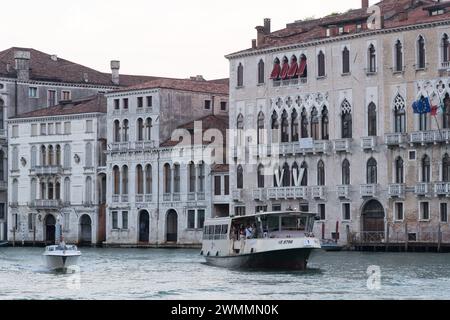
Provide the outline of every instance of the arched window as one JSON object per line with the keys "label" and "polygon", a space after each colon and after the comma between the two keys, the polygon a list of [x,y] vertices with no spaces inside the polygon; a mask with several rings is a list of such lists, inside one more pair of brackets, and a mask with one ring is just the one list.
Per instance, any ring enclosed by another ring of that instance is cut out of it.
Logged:
{"label": "arched window", "polygon": [[152,193],[152,182],[153,184],[152,175],[152,167],[151,165],[147,165],[145,171],[145,192],[147,195],[151,195]]}
{"label": "arched window", "polygon": [[326,73],[325,64],[325,54],[322,52],[324,51],[320,51],[318,55],[318,77],[325,77]]}
{"label": "arched window", "polygon": [[300,186],[299,185],[299,173],[300,175],[299,167],[297,162],[294,162],[293,166],[292,164],[292,185],[296,187]]}
{"label": "arched window", "polygon": [[317,170],[317,185],[320,186],[324,186],[325,184],[325,166],[323,161],[321,159],[318,163]]}
{"label": "arched window", "polygon": [[282,114],[281,133],[281,138],[283,143],[289,142],[289,127],[288,114],[286,110],[284,110]]}
{"label": "arched window", "polygon": [[302,79],[306,79],[307,77],[307,58],[303,53],[300,57],[300,61],[299,66],[297,73],[300,78]]}
{"label": "arched window", "polygon": [[243,183],[244,185],[243,178],[243,168],[240,164],[237,168],[237,189],[243,189]]}
{"label": "arched window", "polygon": [[143,169],[141,165],[138,165],[136,168],[136,187],[137,195],[143,195],[144,193],[144,174]]}
{"label": "arched window", "polygon": [[189,187],[188,185],[190,194],[191,193],[195,193],[196,191],[196,170],[195,166],[193,162],[190,162],[188,166],[188,171],[189,177],[188,175]]}
{"label": "arched window", "polygon": [[144,120],[141,118],[139,118],[137,122],[137,141],[143,141],[144,139]]}
{"label": "arched window", "polygon": [[203,161],[199,163],[198,168],[198,192],[205,192],[205,164]]}
{"label": "arched window", "polygon": [[18,180],[16,179],[14,179],[12,183],[12,202],[14,203],[18,203],[18,191],[19,193],[18,186]]}
{"label": "arched window", "polygon": [[127,195],[129,194],[128,185],[128,168],[127,166],[123,166],[122,171],[122,193],[123,195]]}
{"label": "arched window", "polygon": [[37,150],[36,146],[32,146],[31,151],[30,161],[31,163],[31,168],[34,169],[37,165]]}
{"label": "arched window", "polygon": [[57,166],[61,166],[62,162],[61,164],[61,147],[62,146],[58,145],[56,147],[56,164]]}
{"label": "arched window", "polygon": [[13,147],[12,152],[12,170],[16,171],[19,170],[19,149],[17,147]]}
{"label": "arched window", "polygon": [[375,46],[372,44],[371,44],[368,49],[368,69],[369,73],[375,73],[376,71],[376,53]]}
{"label": "arched window", "polygon": [[395,45],[395,71],[398,72],[402,72],[403,70],[403,46],[400,40],[397,40],[396,44]]}
{"label": "arched window", "polygon": [[115,120],[114,123],[114,142],[118,143],[119,142],[121,141],[121,131],[120,122],[119,120]]}
{"label": "arched window", "polygon": [[115,166],[113,169],[113,194],[116,195],[120,195],[120,170],[118,166]]}
{"label": "arched window", "polygon": [[92,178],[90,177],[86,177],[85,188],[85,201],[87,204],[91,204],[93,202],[92,199],[92,193],[93,195],[92,188]]}
{"label": "arched window", "polygon": [[308,186],[308,166],[306,162],[303,162],[301,166],[301,169],[303,169],[303,177],[301,181],[301,186]]}
{"label": "arched window", "polygon": [[395,133],[405,133],[406,131],[406,118],[405,101],[399,93],[394,100],[394,127]]}
{"label": "arched window", "polygon": [[40,185],[40,199],[44,200],[48,198],[46,198],[47,187],[45,182],[41,182]]}
{"label": "arched window", "polygon": [[5,181],[5,159],[3,150],[0,150],[0,181]]}
{"label": "arched window", "polygon": [[306,108],[303,108],[301,115],[301,138],[308,138],[308,117],[307,113]]}
{"label": "arched window", "polygon": [[126,118],[123,122],[123,129],[122,127],[123,135],[123,142],[128,142],[129,140],[129,122]]}
{"label": "arched window", "polygon": [[68,144],[67,143],[64,147],[64,167],[67,169],[71,168],[71,146]]}
{"label": "arched window", "polygon": [[291,177],[290,167],[288,163],[285,163],[283,167],[283,171],[282,184],[283,187],[290,187],[291,185],[290,177]]}
{"label": "arched window", "polygon": [[377,184],[377,161],[373,158],[372,158],[368,160],[367,165],[367,184]]}
{"label": "arched window", "polygon": [[443,115],[442,113],[443,121],[443,128],[446,129],[450,129],[450,96],[447,92],[443,101],[443,111],[442,109]]}
{"label": "arched window", "polygon": [[257,179],[258,188],[264,188],[265,186],[265,180],[264,169],[265,171],[263,164],[261,164],[258,166]]}
{"label": "arched window", "polygon": [[402,158],[400,157],[398,157],[395,162],[395,182],[398,184],[403,184],[404,182],[404,162]]}
{"label": "arched window", "polygon": [[276,81],[278,81],[280,77],[281,73],[280,59],[276,58],[275,57],[273,69],[271,73],[270,79]]}
{"label": "arched window", "polygon": [[240,62],[237,69],[237,85],[238,87],[242,87],[243,85],[244,79],[243,81],[244,68],[242,64]]}
{"label": "arched window", "polygon": [[426,60],[425,45],[425,41],[423,36],[419,36],[419,37],[417,41],[417,69],[425,69],[426,65]]}
{"label": "arched window", "polygon": [[85,147],[86,158],[85,161],[85,166],[88,168],[92,168],[93,166],[93,148],[91,143],[89,142],[88,142]]}
{"label": "arched window", "polygon": [[[61,185],[59,181],[56,181],[55,186],[55,199],[57,200],[61,200]],[[89,193],[91,196],[92,194],[92,186]]]}
{"label": "arched window", "polygon": [[48,200],[54,200],[54,186],[53,182],[49,182],[48,185]]}
{"label": "arched window", "polygon": [[35,201],[37,198],[37,183],[36,179],[33,178],[31,181],[30,192],[30,199],[31,201]]}
{"label": "arched window", "polygon": [[346,46],[343,50],[342,55],[342,73],[345,74],[349,74],[350,72],[350,53],[347,47]]}
{"label": "arched window", "polygon": [[151,118],[147,118],[146,121],[146,139],[147,141],[151,141],[152,137],[152,120]]}
{"label": "arched window", "polygon": [[444,159],[443,157],[442,168],[443,182],[450,182],[450,159],[449,154],[445,154]]}
{"label": "arched window", "polygon": [[377,112],[376,105],[372,102],[371,102],[368,107],[368,136],[377,136]]}
{"label": "arched window", "polygon": [[[422,113],[418,115],[419,123],[419,131],[428,131],[428,113]],[[425,98],[422,95],[421,99]]]}
{"label": "arched window", "polygon": [[298,114],[296,110],[294,109],[291,116],[291,133],[292,141],[294,142],[298,142],[299,140],[299,123]]}
{"label": "arched window", "polygon": [[450,53],[449,36],[446,34],[444,34],[442,40],[442,54],[443,62],[445,63],[450,61]]}
{"label": "arched window", "polygon": [[54,150],[53,146],[50,145],[48,148],[48,164],[49,166],[53,166],[54,164]]}
{"label": "arched window", "polygon": [[263,60],[261,59],[258,64],[258,84],[264,84],[265,82],[265,65]]}
{"label": "arched window", "polygon": [[258,129],[257,137],[258,139],[257,143],[260,144],[264,144],[266,139],[265,138],[265,117],[263,112],[260,112],[258,115],[257,127]]}
{"label": "arched window", "polygon": [[237,145],[239,146],[243,146],[244,144],[244,116],[241,114],[239,114],[237,118],[237,131],[238,129],[237,135],[238,133],[238,138]]}
{"label": "arched window", "polygon": [[70,178],[66,177],[64,181],[64,199],[63,199],[66,204],[69,204],[71,201],[71,193]]}
{"label": "arched window", "polygon": [[315,140],[320,140],[320,135],[319,118],[317,109],[314,106],[311,111],[311,137]]}
{"label": "arched window", "polygon": [[169,164],[165,164],[164,167],[163,171],[164,175],[164,192],[165,194],[169,194],[172,193],[172,188],[171,183],[172,179],[171,174],[171,169]]}
{"label": "arched window", "polygon": [[[47,157],[46,148],[45,146],[41,146],[40,151],[40,166],[46,166],[47,164]],[[14,164],[13,165],[14,167]]]}
{"label": "arched window", "polygon": [[347,100],[344,100],[341,106],[342,112],[341,116],[342,136],[343,139],[351,139],[352,137],[352,121],[351,106]]}
{"label": "arched window", "polygon": [[173,169],[174,179],[174,193],[180,193],[180,173],[180,166],[179,164],[175,164]]}
{"label": "arched window", "polygon": [[286,79],[288,78],[289,66],[289,61],[287,57],[283,57],[281,73],[281,79],[285,80]]}
{"label": "arched window", "polygon": [[350,166],[350,162],[346,159],[345,159],[342,164],[342,184],[345,185],[350,185],[351,183],[351,177]]}
{"label": "arched window", "polygon": [[431,161],[429,156],[427,155],[425,155],[422,159],[421,170],[422,168],[422,182],[426,183],[430,183],[431,181]]}
{"label": "arched window", "polygon": [[272,115],[272,142],[274,143],[278,143],[279,141],[279,131],[280,127],[278,118],[278,114],[274,111]]}
{"label": "arched window", "polygon": [[328,111],[326,107],[324,107],[322,111],[321,123],[322,139],[323,140],[329,140],[329,120]]}

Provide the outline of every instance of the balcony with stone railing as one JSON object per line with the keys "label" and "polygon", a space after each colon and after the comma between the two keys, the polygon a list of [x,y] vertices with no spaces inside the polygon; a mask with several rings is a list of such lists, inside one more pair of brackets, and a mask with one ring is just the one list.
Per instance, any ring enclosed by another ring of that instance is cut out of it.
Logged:
{"label": "balcony with stone railing", "polygon": [[349,153],[350,152],[352,139],[339,139],[333,141],[333,148],[334,152],[338,153],[341,152]]}
{"label": "balcony with stone railing", "polygon": [[430,183],[417,183],[415,187],[415,192],[416,196],[431,196],[432,190],[432,184]]}
{"label": "balcony with stone railing", "polygon": [[410,138],[410,142],[412,145],[417,144],[425,145],[429,144],[433,144],[444,143],[449,144],[450,142],[450,130],[438,130],[436,131],[429,131],[417,132],[411,133]]}
{"label": "balcony with stone railing", "polygon": [[176,202],[180,202],[181,200],[181,193],[176,192],[178,193],[173,193],[172,196],[172,201]]}
{"label": "balcony with stone railing", "polygon": [[115,203],[119,203],[120,201],[120,195],[115,195],[117,194],[113,195],[112,196],[112,202]]}
{"label": "balcony with stone railing", "polygon": [[170,193],[164,193],[163,196],[163,200],[164,202],[168,202],[172,201],[172,194]]}
{"label": "balcony with stone railing", "polygon": [[443,196],[450,197],[450,182],[439,182],[435,184],[435,194],[438,196]]}
{"label": "balcony with stone railing", "polygon": [[232,193],[232,200],[235,202],[239,202],[243,201],[243,190],[233,190]]}
{"label": "balcony with stone railing", "polygon": [[39,209],[60,209],[62,206],[62,201],[60,200],[35,200],[31,202],[30,201],[29,206],[30,208]]}
{"label": "balcony with stone railing", "polygon": [[134,149],[138,151],[141,150],[146,150],[151,149],[156,147],[156,145],[154,141],[136,141],[134,144]]}
{"label": "balcony with stone railing", "polygon": [[150,203],[152,202],[152,194],[148,194],[144,195],[145,194],[140,194],[135,196],[135,202],[139,204]]}
{"label": "balcony with stone railing", "polygon": [[311,188],[312,190],[312,197],[315,199],[326,200],[326,187],[324,186],[316,186]]}
{"label": "balcony with stone railing", "polygon": [[255,189],[254,191],[253,189],[252,196],[253,200],[258,201],[263,201],[264,199],[264,189]]}
{"label": "balcony with stone railing", "polygon": [[267,198],[272,200],[291,199],[307,199],[308,197],[308,188],[306,187],[280,187],[276,188],[269,188],[267,191]]}
{"label": "balcony with stone railing", "polygon": [[38,166],[31,168],[30,173],[31,175],[44,176],[53,175],[57,175],[62,174],[64,170],[63,169],[61,165],[51,165],[47,166]]}
{"label": "balcony with stone railing", "polygon": [[360,193],[363,198],[370,197],[376,197],[378,189],[378,185],[376,184],[366,184],[360,186]]}
{"label": "balcony with stone railing", "polygon": [[361,140],[361,148],[364,150],[369,150],[373,151],[377,147],[378,141],[377,137],[376,136],[372,136],[370,137],[362,137]]}
{"label": "balcony with stone railing", "polygon": [[136,108],[136,113],[139,114],[143,114],[147,115],[153,112],[153,108],[151,107],[144,108],[142,107],[140,108]]}
{"label": "balcony with stone railing", "polygon": [[341,185],[337,186],[337,197],[343,199],[350,199],[350,185]]}
{"label": "balcony with stone railing", "polygon": [[406,192],[406,185],[404,184],[390,184],[388,187],[388,193],[389,197],[394,198],[405,198]]}
{"label": "balcony with stone railing", "polygon": [[129,142],[116,142],[111,144],[111,151],[116,152],[126,152],[130,150],[131,148],[131,143]]}
{"label": "balcony with stone railing", "polygon": [[408,136],[407,134],[403,133],[390,133],[385,135],[385,142],[388,147],[389,147],[399,146],[407,142]]}
{"label": "balcony with stone railing", "polygon": [[445,61],[441,63],[441,69],[443,69],[448,71],[450,68],[450,61]]}
{"label": "balcony with stone railing", "polygon": [[121,202],[124,203],[128,203],[129,201],[129,195],[122,195],[121,198]]}

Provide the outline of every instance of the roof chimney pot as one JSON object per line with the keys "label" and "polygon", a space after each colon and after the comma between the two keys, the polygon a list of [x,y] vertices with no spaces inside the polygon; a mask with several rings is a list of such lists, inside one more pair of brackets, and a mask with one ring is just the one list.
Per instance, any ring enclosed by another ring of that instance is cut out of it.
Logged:
{"label": "roof chimney pot", "polygon": [[120,61],[116,60],[114,60],[110,62],[111,68],[112,80],[113,84],[118,85],[120,84],[120,76],[119,72],[120,68]]}

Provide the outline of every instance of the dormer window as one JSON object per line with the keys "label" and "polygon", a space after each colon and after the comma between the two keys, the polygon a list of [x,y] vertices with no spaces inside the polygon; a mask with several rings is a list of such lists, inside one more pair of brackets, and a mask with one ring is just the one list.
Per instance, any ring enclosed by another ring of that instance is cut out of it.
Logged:
{"label": "dormer window", "polygon": [[441,15],[445,13],[444,9],[437,9],[435,10],[430,10],[429,13],[430,11],[430,16],[434,16]]}

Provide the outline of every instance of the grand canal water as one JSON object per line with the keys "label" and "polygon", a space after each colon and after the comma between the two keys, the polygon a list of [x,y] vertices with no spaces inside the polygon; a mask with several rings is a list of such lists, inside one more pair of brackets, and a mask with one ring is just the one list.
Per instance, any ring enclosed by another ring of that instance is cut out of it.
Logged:
{"label": "grand canal water", "polygon": [[[196,300],[227,299],[231,300],[244,299],[266,300],[271,299],[450,299],[450,255],[428,254],[355,253],[349,252],[336,253],[316,252],[311,258],[308,272],[242,272],[210,267],[204,264],[197,250],[83,249],[79,274],[57,274],[46,271],[42,258],[42,249],[22,248],[0,248],[0,300],[9,299],[164,299],[192,299]],[[381,271],[381,286],[376,291],[367,287],[367,269],[372,266],[378,266]]]}

